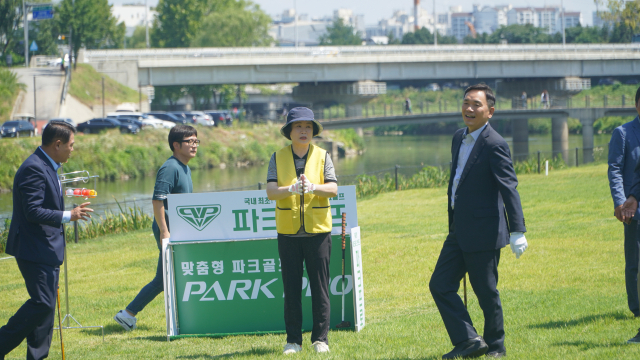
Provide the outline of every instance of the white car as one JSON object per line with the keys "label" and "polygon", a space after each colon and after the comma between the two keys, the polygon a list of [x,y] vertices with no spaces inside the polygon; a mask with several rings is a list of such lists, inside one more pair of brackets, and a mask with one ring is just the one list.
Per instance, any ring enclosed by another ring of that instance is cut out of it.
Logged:
{"label": "white car", "polygon": [[198,124],[208,126],[213,126],[213,121],[210,115],[206,114],[202,111],[188,111],[190,112],[185,112],[186,115],[195,119],[195,123]]}
{"label": "white car", "polygon": [[113,112],[108,114],[108,117],[113,117],[117,118],[117,116],[126,115],[137,116],[139,120],[145,125],[148,125],[154,128],[163,128],[170,129],[176,125],[174,122],[162,120],[156,118],[151,115],[146,115],[142,113],[138,112],[126,111],[118,110],[120,111]]}

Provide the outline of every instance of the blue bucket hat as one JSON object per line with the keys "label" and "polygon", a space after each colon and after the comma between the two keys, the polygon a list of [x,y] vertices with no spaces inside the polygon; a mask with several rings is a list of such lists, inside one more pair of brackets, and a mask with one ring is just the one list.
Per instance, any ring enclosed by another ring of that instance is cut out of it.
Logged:
{"label": "blue bucket hat", "polygon": [[287,120],[285,124],[281,127],[280,131],[282,135],[291,141],[290,135],[290,131],[286,132],[285,131],[286,128],[291,125],[291,123],[298,121],[312,121],[317,127],[317,133],[314,131],[313,137],[319,135],[323,130],[323,126],[318,121],[314,119],[313,111],[308,108],[304,107],[297,107],[290,110],[287,115]]}

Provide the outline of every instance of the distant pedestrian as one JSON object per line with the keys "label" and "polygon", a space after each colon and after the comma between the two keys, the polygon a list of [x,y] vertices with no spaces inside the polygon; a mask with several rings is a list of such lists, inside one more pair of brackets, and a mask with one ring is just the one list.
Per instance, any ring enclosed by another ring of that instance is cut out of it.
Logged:
{"label": "distant pedestrian", "polygon": [[406,113],[412,114],[411,103],[410,99],[407,97],[405,100],[405,112],[403,113],[408,114]]}
{"label": "distant pedestrian", "polygon": [[544,90],[541,95],[541,104],[543,108],[544,109],[548,109],[550,104],[550,100],[548,91],[546,90]]}
{"label": "distant pedestrian", "polygon": [[522,95],[521,96],[521,106],[523,109],[527,109],[527,93],[523,91]]}
{"label": "distant pedestrian", "polygon": [[285,121],[286,121],[287,113],[288,115],[288,110],[286,106],[284,106],[282,110],[282,116]]}

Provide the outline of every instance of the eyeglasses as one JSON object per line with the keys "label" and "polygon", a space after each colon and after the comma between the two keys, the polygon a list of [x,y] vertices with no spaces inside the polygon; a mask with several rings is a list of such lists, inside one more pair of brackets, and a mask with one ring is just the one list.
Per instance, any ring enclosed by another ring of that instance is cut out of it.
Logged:
{"label": "eyeglasses", "polygon": [[180,142],[185,143],[186,143],[190,146],[195,146],[193,145],[199,146],[200,144],[200,140],[196,139],[197,140],[191,139],[187,140],[183,140]]}

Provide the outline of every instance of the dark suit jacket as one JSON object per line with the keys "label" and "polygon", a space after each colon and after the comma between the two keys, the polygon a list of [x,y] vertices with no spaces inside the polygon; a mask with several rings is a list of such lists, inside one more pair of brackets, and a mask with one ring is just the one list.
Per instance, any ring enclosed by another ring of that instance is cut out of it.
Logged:
{"label": "dark suit jacket", "polygon": [[64,203],[59,184],[57,175],[51,163],[42,150],[39,148],[25,160],[16,173],[13,186],[13,214],[5,252],[19,259],[56,266],[61,265],[63,261],[65,242],[62,222]]}
{"label": "dark suit jacket", "polygon": [[456,191],[455,210],[451,208],[451,198],[452,186],[458,160],[458,156],[465,129],[458,130],[454,135],[451,148],[452,154],[451,174],[448,190],[448,204],[449,226],[453,223],[457,240],[462,250],[468,252],[488,251],[502,248],[508,244],[510,232],[526,232],[524,218],[519,195],[516,189],[517,185],[517,180],[510,155],[509,147],[504,139],[488,124],[475,142],[463,171]]}

